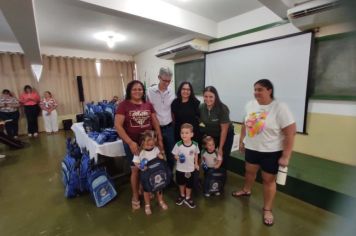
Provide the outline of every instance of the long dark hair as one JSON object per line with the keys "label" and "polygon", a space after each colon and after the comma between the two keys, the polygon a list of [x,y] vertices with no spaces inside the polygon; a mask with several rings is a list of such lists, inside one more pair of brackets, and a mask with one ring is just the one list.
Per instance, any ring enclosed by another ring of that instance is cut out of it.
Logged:
{"label": "long dark hair", "polygon": [[271,81],[267,79],[262,79],[258,80],[258,81],[254,83],[254,86],[258,84],[267,89],[268,90],[272,90],[272,92],[270,96],[273,100],[274,98],[274,89],[273,85]]}
{"label": "long dark hair", "polygon": [[139,84],[141,85],[143,90],[143,94],[142,98],[143,102],[146,102],[146,93],[144,84],[141,81],[137,80],[134,80],[130,81],[127,85],[126,89],[126,93],[125,100],[130,100],[131,98],[131,91],[132,89],[135,84]]}
{"label": "long dark hair", "polygon": [[190,89],[191,94],[190,94],[188,102],[195,102],[199,101],[196,97],[194,93],[194,91],[191,83],[186,81],[185,81],[181,83],[178,88],[176,95],[179,103],[183,102],[182,101],[182,97],[181,92],[184,85],[188,85]]}
{"label": "long dark hair", "polygon": [[214,107],[216,107],[220,109],[224,109],[222,108],[225,107],[229,110],[227,106],[223,103],[222,103],[217,91],[215,87],[213,86],[209,86],[205,87],[205,88],[203,92],[203,96],[205,92],[210,92],[214,94],[215,96],[215,100]]}

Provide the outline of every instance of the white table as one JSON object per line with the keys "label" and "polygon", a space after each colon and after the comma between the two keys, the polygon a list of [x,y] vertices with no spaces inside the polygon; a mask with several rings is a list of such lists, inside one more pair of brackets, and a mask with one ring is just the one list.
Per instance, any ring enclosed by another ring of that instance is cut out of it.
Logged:
{"label": "white table", "polygon": [[90,159],[94,158],[96,163],[97,162],[98,154],[111,157],[119,157],[126,156],[124,149],[122,140],[120,139],[114,142],[111,142],[105,143],[101,145],[97,143],[93,140],[89,138],[83,127],[83,122],[79,122],[81,123],[74,123],[71,128],[75,135],[77,143],[81,148],[85,148],[89,151]]}

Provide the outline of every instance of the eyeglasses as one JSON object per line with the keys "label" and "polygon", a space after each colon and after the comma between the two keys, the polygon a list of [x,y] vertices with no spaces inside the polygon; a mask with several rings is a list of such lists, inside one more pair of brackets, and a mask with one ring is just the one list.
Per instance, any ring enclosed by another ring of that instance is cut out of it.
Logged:
{"label": "eyeglasses", "polygon": [[161,81],[167,83],[171,83],[172,80],[170,79],[164,79],[161,77],[159,77]]}

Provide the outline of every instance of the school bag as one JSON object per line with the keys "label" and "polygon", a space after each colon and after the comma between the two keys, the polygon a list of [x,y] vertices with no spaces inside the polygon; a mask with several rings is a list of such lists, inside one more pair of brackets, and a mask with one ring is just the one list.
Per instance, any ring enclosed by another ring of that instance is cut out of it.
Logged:
{"label": "school bag", "polygon": [[172,174],[167,164],[164,160],[158,158],[154,158],[156,159],[150,160],[147,164],[147,168],[145,171],[141,171],[140,173],[140,177],[141,183],[145,192],[154,192],[163,190],[166,187],[170,184],[172,176]]}
{"label": "school bag", "polygon": [[88,180],[88,174],[91,168],[91,162],[88,151],[84,150],[82,153],[80,148],[74,139],[68,138],[66,142],[67,152],[61,164],[62,170],[61,169],[62,175],[62,181],[64,185],[65,189],[65,195],[67,198],[71,198],[75,197],[80,194],[89,191]]}
{"label": "school bag", "polygon": [[62,180],[63,185],[64,183],[65,190],[65,194],[64,192],[65,197],[70,198],[76,197],[76,196],[84,190],[81,186],[80,179],[80,172],[81,158],[82,156],[81,151],[74,139],[72,142],[71,138],[68,138],[66,142],[67,152],[61,164]]}
{"label": "school bag", "polygon": [[89,174],[88,177],[89,192],[90,192],[95,202],[97,207],[101,207],[105,205],[115,198],[117,195],[117,193],[112,183],[109,179],[108,175],[105,169],[97,167],[92,169]]}
{"label": "school bag", "polygon": [[216,169],[212,168],[208,168],[205,172],[204,187],[204,193],[210,193],[223,192],[226,178],[226,170],[222,168]]}

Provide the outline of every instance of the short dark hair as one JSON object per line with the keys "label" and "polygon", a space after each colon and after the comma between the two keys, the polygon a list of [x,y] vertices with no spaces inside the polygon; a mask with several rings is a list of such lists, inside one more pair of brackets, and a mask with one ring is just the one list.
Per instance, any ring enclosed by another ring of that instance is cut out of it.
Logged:
{"label": "short dark hair", "polygon": [[127,84],[125,100],[130,100],[131,98],[131,91],[134,85],[136,84],[140,84],[142,86],[143,92],[142,100],[145,102],[146,102],[146,93],[144,84],[141,81],[137,80],[133,80],[131,81]]}
{"label": "short dark hair", "polygon": [[178,99],[178,102],[181,102],[182,101],[182,97],[181,92],[184,85],[188,85],[190,89],[191,95],[190,93],[189,102],[198,101],[198,100],[195,96],[192,84],[190,82],[186,81],[185,81],[181,83],[178,88],[176,95]]}
{"label": "short dark hair", "polygon": [[273,100],[274,98],[274,89],[273,85],[271,81],[267,79],[262,79],[258,80],[258,81],[254,83],[254,86],[258,84],[259,85],[260,85],[268,90],[272,90],[272,92],[270,96]]}
{"label": "short dark hair", "polygon": [[11,96],[11,94],[10,90],[6,89],[5,88],[2,92],[2,94],[7,94]]}
{"label": "short dark hair", "polygon": [[29,85],[25,85],[24,88],[25,93],[27,89],[31,89],[32,91],[32,87]]}

